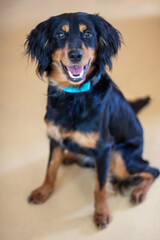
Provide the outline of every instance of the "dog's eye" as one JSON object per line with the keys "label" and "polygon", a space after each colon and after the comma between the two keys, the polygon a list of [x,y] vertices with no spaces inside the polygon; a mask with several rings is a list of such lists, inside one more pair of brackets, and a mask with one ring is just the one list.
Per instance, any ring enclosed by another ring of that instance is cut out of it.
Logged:
{"label": "dog's eye", "polygon": [[65,37],[65,33],[61,31],[62,32],[58,32],[56,35],[57,38],[60,39],[64,39]]}
{"label": "dog's eye", "polygon": [[93,35],[91,32],[87,30],[87,31],[84,32],[84,38],[91,38]]}

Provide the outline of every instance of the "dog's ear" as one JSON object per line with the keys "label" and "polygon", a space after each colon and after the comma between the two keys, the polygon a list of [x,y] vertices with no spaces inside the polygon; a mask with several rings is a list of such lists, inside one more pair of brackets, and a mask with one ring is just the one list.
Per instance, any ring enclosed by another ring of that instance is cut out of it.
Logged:
{"label": "dog's ear", "polygon": [[34,29],[33,29],[27,37],[27,39],[25,43],[26,50],[26,54],[27,54],[32,57],[31,58],[32,60],[36,60],[37,64],[37,71],[40,76],[42,76],[49,66],[51,62],[51,53],[49,41],[49,33],[50,19],[47,20],[41,23]]}
{"label": "dog's ear", "polygon": [[116,55],[121,45],[122,39],[121,33],[117,30],[109,23],[103,19],[103,18],[98,15],[94,15],[94,16],[96,20],[95,22],[97,30],[98,36],[98,47],[97,58],[97,62],[100,66],[102,70],[107,64],[110,70],[112,67],[112,60],[111,58]]}

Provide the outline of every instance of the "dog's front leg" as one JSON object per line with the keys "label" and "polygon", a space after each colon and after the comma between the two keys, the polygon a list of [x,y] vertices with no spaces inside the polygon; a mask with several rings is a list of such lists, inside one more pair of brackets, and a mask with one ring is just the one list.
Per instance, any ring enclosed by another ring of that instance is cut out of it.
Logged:
{"label": "dog's front leg", "polygon": [[110,146],[109,146],[104,149],[99,150],[97,155],[96,158],[96,182],[94,195],[95,199],[95,207],[94,220],[96,224],[100,229],[108,227],[107,226],[111,220],[110,214],[107,201],[108,199],[107,185],[107,181],[109,165],[111,148]]}
{"label": "dog's front leg", "polygon": [[49,198],[52,193],[54,189],[57,173],[59,166],[62,161],[63,157],[63,151],[57,143],[52,139],[50,141],[50,153],[48,165],[45,179],[43,184],[38,188],[32,192],[28,199],[28,200],[30,203],[39,204],[44,202]]}

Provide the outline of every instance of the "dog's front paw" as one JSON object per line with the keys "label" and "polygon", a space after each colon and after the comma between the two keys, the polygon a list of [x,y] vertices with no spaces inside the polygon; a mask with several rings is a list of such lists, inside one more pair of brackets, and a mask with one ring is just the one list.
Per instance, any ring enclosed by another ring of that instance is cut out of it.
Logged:
{"label": "dog's front paw", "polygon": [[45,184],[43,185],[32,192],[28,198],[28,202],[31,203],[35,204],[39,204],[43,203],[49,198],[53,191],[53,188],[49,185],[45,185]]}
{"label": "dog's front paw", "polygon": [[97,213],[95,210],[94,217],[94,221],[95,223],[99,229],[103,229],[106,228],[111,221],[111,217],[109,212],[101,213]]}

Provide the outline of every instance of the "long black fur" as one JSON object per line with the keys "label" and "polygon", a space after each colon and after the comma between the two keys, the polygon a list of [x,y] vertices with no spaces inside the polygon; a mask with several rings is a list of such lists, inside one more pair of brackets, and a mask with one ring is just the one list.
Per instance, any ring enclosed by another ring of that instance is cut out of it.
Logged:
{"label": "long black fur", "polygon": [[[92,82],[93,78],[101,73],[101,78],[89,91],[82,93],[65,93],[56,86],[49,85],[48,90],[48,94],[47,111],[45,117],[48,121],[53,121],[56,125],[60,125],[67,130],[77,130],[84,133],[99,132],[99,139],[94,150],[82,147],[70,139],[66,139],[62,142],[58,144],[72,152],[78,154],[84,154],[95,158],[96,162],[100,187],[102,188],[105,184],[109,167],[110,155],[111,151],[114,150],[121,152],[127,171],[131,174],[143,172],[149,172],[156,178],[159,174],[159,170],[149,166],[149,163],[142,158],[143,146],[143,133],[142,128],[135,114],[146,104],[149,102],[149,98],[128,103],[124,96],[108,75],[105,69],[106,64],[111,70],[112,64],[112,59],[117,53],[121,45],[121,34],[110,24],[98,15],[94,15],[83,13],[76,13],[72,14],[65,14],[53,17],[41,23],[28,35],[26,43],[26,53],[30,55],[32,59],[37,61],[37,71],[42,76],[45,72],[48,76],[52,68],[51,54],[55,52],[56,50],[65,46],[66,41],[75,48],[83,42],[86,47],[90,47],[97,52],[97,57],[94,63],[95,69],[93,73],[85,80]],[[72,29],[70,36],[64,41],[58,41],[55,36],[57,27],[68,21]],[[94,37],[85,41],[76,31],[76,27],[78,23],[83,23],[90,27]]]}

